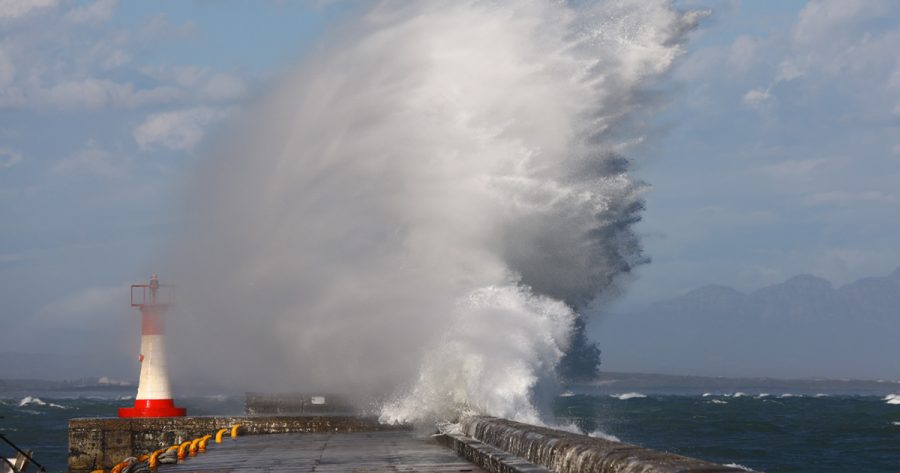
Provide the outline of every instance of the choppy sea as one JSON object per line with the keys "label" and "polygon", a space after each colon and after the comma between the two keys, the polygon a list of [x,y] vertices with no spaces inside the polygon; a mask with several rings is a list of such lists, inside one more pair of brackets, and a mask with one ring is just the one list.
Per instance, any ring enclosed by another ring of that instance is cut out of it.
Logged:
{"label": "choppy sea", "polygon": [[[741,466],[767,472],[900,472],[900,395],[793,395],[789,393],[756,394],[722,393],[699,395],[646,395],[636,391],[610,394],[567,394],[557,399],[553,411],[560,425],[576,425],[586,432],[614,437],[622,441],[721,463]],[[117,407],[129,405],[132,401],[118,398],[114,392],[68,392],[0,393],[0,432],[21,446],[35,451],[37,459],[52,472],[66,472],[67,421],[75,417],[98,417],[114,415]],[[192,415],[241,414],[244,400],[238,397],[208,396],[179,399]],[[4,446],[0,446],[0,455],[9,453]]]}

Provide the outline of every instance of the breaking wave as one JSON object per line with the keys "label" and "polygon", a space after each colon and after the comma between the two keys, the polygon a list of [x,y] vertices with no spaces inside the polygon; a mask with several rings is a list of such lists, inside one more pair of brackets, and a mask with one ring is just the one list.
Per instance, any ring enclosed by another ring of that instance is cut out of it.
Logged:
{"label": "breaking wave", "polygon": [[245,111],[211,147],[191,183],[183,235],[172,245],[173,280],[191,285],[181,302],[180,329],[171,335],[177,374],[215,385],[317,390],[385,399],[379,413],[384,422],[451,420],[468,411],[536,422],[541,394],[555,390],[555,370],[570,346],[580,312],[616,287],[630,269],[646,260],[632,225],[640,219],[646,186],[630,174],[626,154],[649,137],[644,118],[657,107],[643,89],[670,69],[687,35],[704,13],[677,11],[668,1],[550,2],[539,0],[453,2],[382,1],[371,5],[256,105]]}
{"label": "breaking wave", "polygon": [[637,392],[631,392],[627,393],[611,395],[609,396],[621,400],[635,399],[642,398],[646,398],[647,396],[641,393]]}

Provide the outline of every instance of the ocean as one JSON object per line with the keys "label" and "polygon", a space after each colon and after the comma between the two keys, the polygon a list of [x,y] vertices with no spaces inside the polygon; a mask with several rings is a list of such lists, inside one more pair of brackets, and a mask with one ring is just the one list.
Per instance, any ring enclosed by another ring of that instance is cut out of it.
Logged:
{"label": "ocean", "polygon": [[[558,425],[575,425],[586,432],[652,448],[771,473],[784,472],[900,472],[900,395],[805,395],[786,393],[760,394],[726,393],[682,395],[623,392],[610,394],[568,393],[554,401],[553,412]],[[21,446],[35,451],[37,460],[52,472],[66,472],[67,420],[74,417],[98,417],[115,415],[116,408],[132,403],[113,391],[84,391],[70,392],[0,393],[0,432]],[[224,396],[205,396],[179,399],[192,415],[242,414],[243,398]],[[3,446],[0,452],[9,453]]]}

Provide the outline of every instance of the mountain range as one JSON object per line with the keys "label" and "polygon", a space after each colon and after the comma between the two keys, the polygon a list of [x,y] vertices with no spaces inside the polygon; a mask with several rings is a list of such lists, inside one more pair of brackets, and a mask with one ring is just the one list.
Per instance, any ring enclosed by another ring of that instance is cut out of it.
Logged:
{"label": "mountain range", "polygon": [[747,293],[722,285],[703,286],[678,297],[658,302],[637,310],[610,314],[593,323],[592,330],[604,351],[603,368],[628,371],[725,376],[752,376],[881,378],[900,379],[900,268],[888,276],[864,278],[837,288],[827,280],[809,275],[797,275],[783,282]]}

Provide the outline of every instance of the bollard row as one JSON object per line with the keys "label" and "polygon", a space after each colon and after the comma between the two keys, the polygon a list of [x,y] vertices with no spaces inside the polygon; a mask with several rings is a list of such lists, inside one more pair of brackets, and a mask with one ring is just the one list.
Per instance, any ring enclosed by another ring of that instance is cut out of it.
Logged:
{"label": "bollard row", "polygon": [[[239,422],[229,428],[221,428],[214,434],[208,434],[179,444],[156,450],[148,454],[144,454],[137,457],[129,457],[116,464],[108,473],[147,473],[151,471],[156,471],[161,464],[175,464],[185,461],[199,453],[206,453],[208,442],[213,438],[216,444],[222,443],[224,434],[229,433],[232,440],[237,438],[241,426]],[[98,469],[90,473],[107,473],[105,469]]]}

